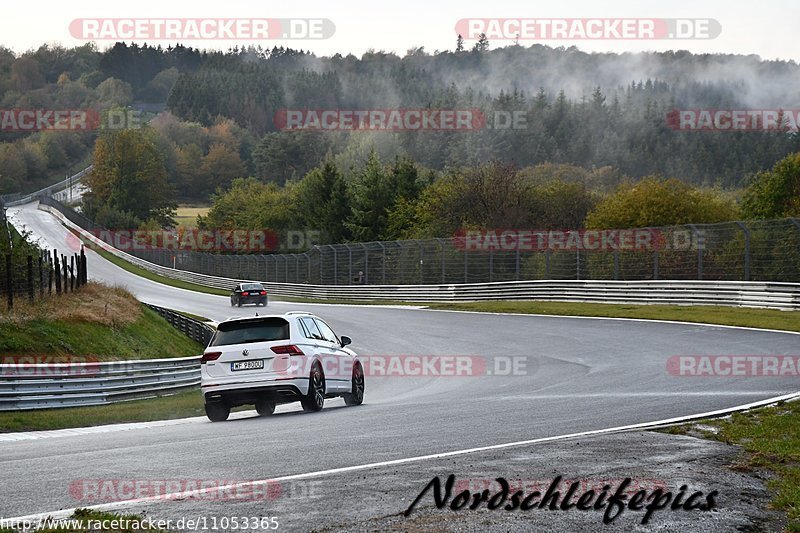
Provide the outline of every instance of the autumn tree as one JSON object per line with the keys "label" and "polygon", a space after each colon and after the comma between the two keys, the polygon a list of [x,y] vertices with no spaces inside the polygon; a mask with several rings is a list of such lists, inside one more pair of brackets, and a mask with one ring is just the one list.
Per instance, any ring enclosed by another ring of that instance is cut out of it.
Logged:
{"label": "autumn tree", "polygon": [[152,219],[163,225],[172,225],[175,213],[174,192],[168,181],[163,158],[154,141],[152,132],[148,130],[126,129],[104,133],[97,140],[94,152],[94,168],[86,180],[90,190],[85,196],[84,210],[90,218],[104,210],[112,212],[129,214],[140,222]]}

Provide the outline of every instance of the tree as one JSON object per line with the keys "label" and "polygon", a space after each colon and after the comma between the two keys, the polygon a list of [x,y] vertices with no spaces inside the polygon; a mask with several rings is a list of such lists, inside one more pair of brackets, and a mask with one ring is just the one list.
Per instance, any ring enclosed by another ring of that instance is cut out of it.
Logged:
{"label": "tree", "polygon": [[463,52],[464,48],[464,40],[461,34],[458,34],[457,40],[456,51],[457,52]]}
{"label": "tree", "polygon": [[86,212],[89,217],[105,208],[120,213],[130,213],[141,222],[152,218],[164,225],[174,225],[173,218],[175,214],[174,191],[168,182],[163,158],[154,141],[152,132],[148,130],[125,129],[107,132],[101,135],[96,142],[94,153],[94,167],[87,179],[87,184],[91,190],[87,195]]}
{"label": "tree", "polygon": [[221,187],[226,187],[233,179],[247,177],[247,171],[237,151],[227,146],[215,142],[211,147],[208,153],[203,159],[200,171],[204,185],[202,190],[209,193]]}
{"label": "tree", "polygon": [[489,42],[487,37],[485,33],[481,33],[478,40],[474,45],[473,50],[479,52],[483,52],[488,51],[489,47]]}
{"label": "tree", "polygon": [[349,240],[350,232],[344,224],[350,214],[350,202],[346,182],[333,161],[328,160],[321,166],[310,171],[297,186],[295,192],[295,201],[297,210],[306,229],[313,229],[321,231],[323,242],[328,243],[340,243]]}
{"label": "tree", "polygon": [[745,193],[743,200],[743,213],[746,218],[757,219],[764,219],[800,216],[800,153],[795,153],[786,157],[777,163],[771,170],[758,173],[753,178]]}
{"label": "tree", "polygon": [[736,220],[740,213],[734,201],[714,190],[696,188],[675,178],[665,180],[656,176],[652,176],[636,183],[625,183],[619,186],[615,192],[601,200],[586,218],[586,227],[592,229],[654,227],[695,223],[710,223]]}
{"label": "tree", "polygon": [[361,242],[378,240],[384,235],[387,225],[388,211],[394,203],[394,193],[386,172],[375,151],[373,149],[365,166],[352,188],[352,213],[345,225],[351,232],[354,239]]}

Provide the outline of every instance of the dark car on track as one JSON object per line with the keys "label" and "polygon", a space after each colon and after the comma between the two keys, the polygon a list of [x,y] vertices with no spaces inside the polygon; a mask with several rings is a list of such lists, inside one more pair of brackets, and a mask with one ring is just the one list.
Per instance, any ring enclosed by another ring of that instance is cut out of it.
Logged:
{"label": "dark car on track", "polygon": [[266,289],[259,283],[241,283],[235,287],[230,296],[231,306],[241,306],[245,304],[252,304],[266,306],[268,302],[268,297]]}

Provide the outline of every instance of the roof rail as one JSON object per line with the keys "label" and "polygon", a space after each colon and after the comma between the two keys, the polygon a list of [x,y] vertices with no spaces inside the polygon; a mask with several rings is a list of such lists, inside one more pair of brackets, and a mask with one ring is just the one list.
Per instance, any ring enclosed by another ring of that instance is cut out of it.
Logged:
{"label": "roof rail", "polygon": [[313,313],[308,311],[289,311],[283,314],[287,315],[313,315]]}

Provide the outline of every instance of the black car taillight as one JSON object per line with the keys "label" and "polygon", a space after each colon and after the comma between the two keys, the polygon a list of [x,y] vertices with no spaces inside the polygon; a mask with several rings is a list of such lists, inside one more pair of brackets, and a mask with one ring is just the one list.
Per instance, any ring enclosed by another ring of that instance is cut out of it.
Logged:
{"label": "black car taillight", "polygon": [[286,355],[302,356],[305,354],[295,345],[283,345],[281,346],[276,346],[271,348],[272,351],[277,354]]}
{"label": "black car taillight", "polygon": [[205,352],[201,358],[201,364],[203,364],[209,361],[214,361],[218,359],[222,354],[222,352]]}
{"label": "black car taillight", "polygon": [[267,292],[265,291],[261,291],[260,293],[263,297],[263,295],[267,295]]}

